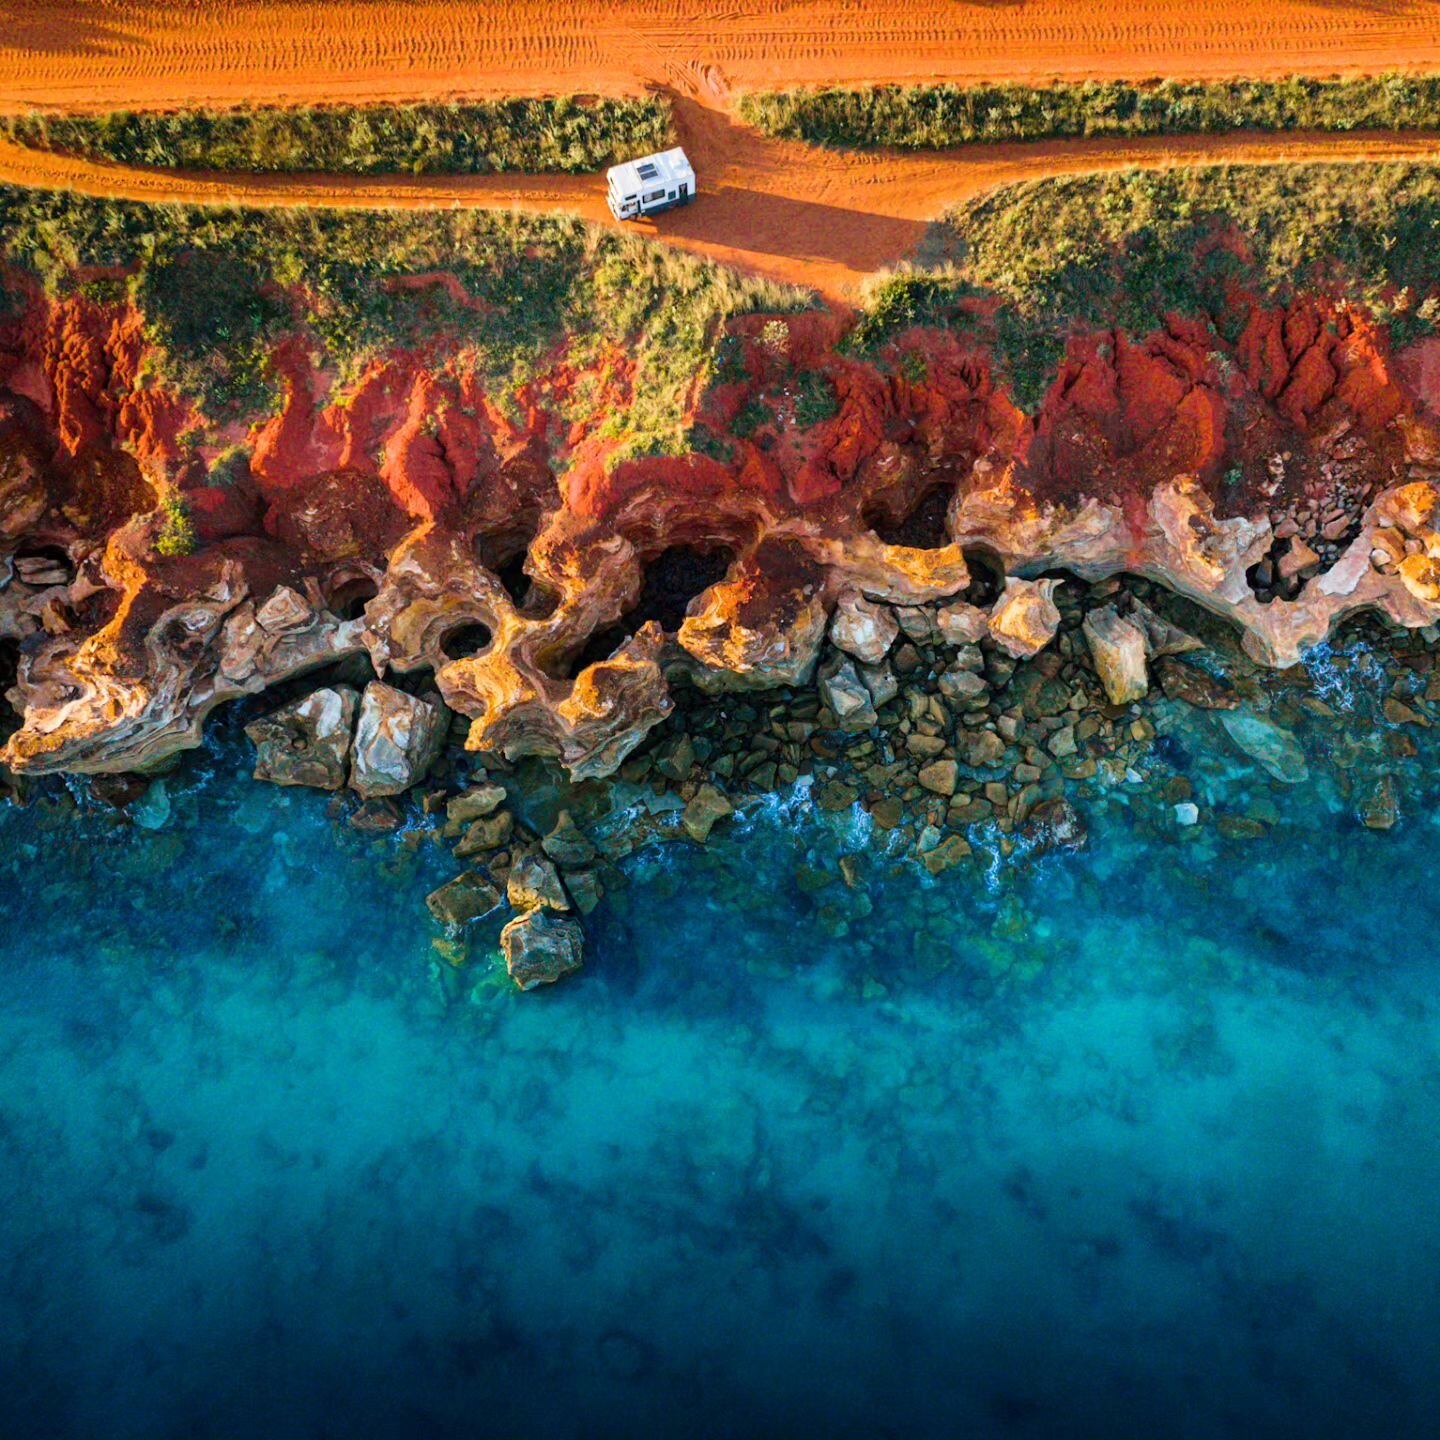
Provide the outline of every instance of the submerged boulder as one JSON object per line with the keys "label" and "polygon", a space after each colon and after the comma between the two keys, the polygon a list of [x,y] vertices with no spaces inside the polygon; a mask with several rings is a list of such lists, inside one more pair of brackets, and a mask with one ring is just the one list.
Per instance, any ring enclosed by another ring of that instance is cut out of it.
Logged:
{"label": "submerged boulder", "polygon": [[501,900],[500,893],[487,874],[479,870],[469,870],[429,894],[426,899],[427,906],[437,921],[451,928],[458,928],[496,908]]}
{"label": "submerged boulder", "polygon": [[257,749],[254,778],[272,783],[335,790],[344,787],[350,757],[358,697],[350,687],[331,687],[318,690],[246,726],[245,732]]}
{"label": "submerged boulder", "polygon": [[1247,714],[1224,712],[1219,715],[1220,722],[1237,748],[1260,764],[1277,780],[1286,784],[1302,783],[1308,776],[1308,768],[1301,747],[1293,734],[1272,722]]}
{"label": "submerged boulder", "polygon": [[583,932],[578,922],[542,908],[528,911],[508,923],[501,932],[500,943],[506,959],[508,973],[519,989],[528,990],[544,984],[551,984],[579,970],[583,963]]}
{"label": "submerged boulder", "polygon": [[350,786],[366,799],[402,793],[421,780],[443,747],[448,731],[448,715],[443,706],[411,695],[376,680],[367,685],[361,701],[359,719],[354,738]]}

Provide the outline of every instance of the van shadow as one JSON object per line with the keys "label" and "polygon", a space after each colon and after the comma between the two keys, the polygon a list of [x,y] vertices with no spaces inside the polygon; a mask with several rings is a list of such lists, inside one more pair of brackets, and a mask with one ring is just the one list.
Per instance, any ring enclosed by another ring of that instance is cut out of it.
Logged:
{"label": "van shadow", "polygon": [[677,240],[795,260],[839,264],[866,273],[893,263],[916,250],[928,229],[924,222],[789,197],[726,184],[708,188],[700,177],[701,192],[691,205],[663,213],[652,225],[654,238]]}

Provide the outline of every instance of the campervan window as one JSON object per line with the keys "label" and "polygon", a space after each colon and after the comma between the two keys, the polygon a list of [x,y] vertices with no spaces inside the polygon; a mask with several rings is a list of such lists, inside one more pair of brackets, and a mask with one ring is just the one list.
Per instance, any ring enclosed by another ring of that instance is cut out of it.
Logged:
{"label": "campervan window", "polygon": [[665,194],[664,190],[658,190],[643,195],[642,200],[647,203],[653,201],[665,198]]}

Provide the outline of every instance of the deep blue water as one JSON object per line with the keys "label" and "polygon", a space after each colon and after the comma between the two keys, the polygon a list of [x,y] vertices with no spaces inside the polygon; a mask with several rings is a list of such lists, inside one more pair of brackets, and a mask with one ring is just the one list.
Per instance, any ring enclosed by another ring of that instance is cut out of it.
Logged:
{"label": "deep blue water", "polygon": [[[586,972],[549,992],[513,995],[483,956],[458,976],[436,961],[421,896],[454,868],[434,846],[356,836],[325,818],[325,797],[253,785],[236,754],[211,753],[166,782],[172,815],[153,832],[42,804],[0,818],[0,1437],[538,1436],[1401,1437],[1434,1435],[1440,1397],[1440,909],[1430,863],[1440,833],[1419,790],[1395,832],[1366,834],[1321,786],[1283,798],[1284,821],[1262,842],[1144,838],[1119,803],[1092,818],[1092,844],[1022,871],[871,883],[871,911],[841,884],[807,897],[794,870],[880,845],[856,820],[837,831],[798,795],[696,851],[651,852],[630,863],[631,886],[592,919]],[[1200,789],[1256,783],[1217,764],[1197,767]]]}

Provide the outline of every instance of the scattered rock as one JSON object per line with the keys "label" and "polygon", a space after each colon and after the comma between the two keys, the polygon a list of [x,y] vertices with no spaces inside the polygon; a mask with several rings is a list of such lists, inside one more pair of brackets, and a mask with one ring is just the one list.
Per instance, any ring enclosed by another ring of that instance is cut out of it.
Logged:
{"label": "scattered rock", "polygon": [[1194,802],[1184,801],[1173,805],[1172,809],[1177,825],[1188,828],[1197,824],[1199,819],[1199,808]]}
{"label": "scattered rock", "polygon": [[1302,783],[1308,777],[1308,769],[1302,749],[1293,734],[1272,722],[1253,715],[1228,712],[1219,716],[1220,722],[1238,749],[1259,763],[1277,780],[1286,784]]}
{"label": "scattered rock", "polygon": [[583,932],[578,922],[569,918],[555,915],[547,909],[533,909],[510,921],[501,932],[500,941],[510,977],[522,991],[553,983],[579,970],[583,963]]}
{"label": "scattered rock", "polygon": [[713,785],[703,784],[686,806],[682,814],[682,824],[691,838],[699,843],[703,843],[707,840],[711,830],[717,821],[732,814],[734,807],[725,795]]}
{"label": "scattered rock", "polygon": [[1026,580],[1008,577],[1001,595],[990,613],[988,624],[989,633],[999,647],[1014,659],[1028,659],[1039,653],[1053,638],[1061,622],[1060,613],[1052,597],[1060,582],[1054,579]]}
{"label": "scattered rock", "polygon": [[438,922],[452,928],[458,928],[496,908],[501,900],[500,892],[483,871],[469,870],[427,895],[426,904]]}
{"label": "scattered rock", "polygon": [[1145,633],[1139,625],[1119,615],[1112,605],[1086,615],[1082,627],[1100,679],[1111,704],[1125,705],[1141,699],[1148,693],[1147,642]]}
{"label": "scattered rock", "polygon": [[449,821],[459,824],[466,824],[489,815],[506,800],[506,791],[498,785],[486,784],[472,789],[449,800],[446,805],[446,814]]}
{"label": "scattered rock", "polygon": [[830,626],[829,634],[832,644],[856,660],[873,665],[882,660],[899,634],[899,624],[889,608],[867,599],[857,591],[847,590],[840,595]]}
{"label": "scattered rock", "polygon": [[1398,804],[1396,783],[1393,775],[1385,774],[1376,778],[1368,788],[1360,803],[1360,817],[1365,826],[1373,830],[1390,830],[1398,820]]}
{"label": "scattered rock", "polygon": [[507,898],[514,908],[521,911],[543,908],[566,912],[571,907],[556,867],[546,856],[533,851],[518,857],[511,869],[507,884]]}
{"label": "scattered rock", "polygon": [[558,865],[570,868],[580,868],[594,862],[598,854],[596,847],[574,821],[569,812],[562,809],[552,830],[540,843],[547,856]]}
{"label": "scattered rock", "polygon": [[443,706],[411,695],[379,681],[371,681],[362,695],[351,760],[350,786],[366,799],[402,793],[421,780],[443,747],[449,730],[449,715]]}
{"label": "scattered rock", "polygon": [[246,726],[244,731],[257,750],[254,778],[272,783],[335,790],[345,786],[358,700],[356,692],[348,687],[322,688]]}
{"label": "scattered rock", "polygon": [[955,793],[958,780],[958,767],[956,761],[949,759],[940,759],[929,764],[920,770],[917,778],[920,785],[932,793],[948,797]]}
{"label": "scattered rock", "polygon": [[834,654],[821,666],[818,677],[818,687],[822,698],[834,713],[842,730],[855,733],[871,728],[878,721],[870,693],[857,672],[854,661],[847,656]]}

